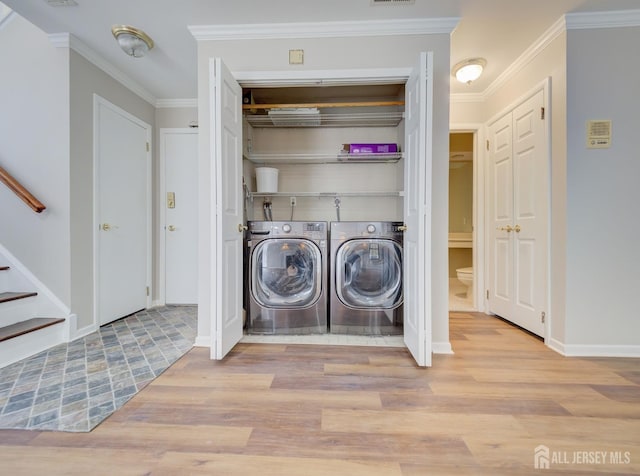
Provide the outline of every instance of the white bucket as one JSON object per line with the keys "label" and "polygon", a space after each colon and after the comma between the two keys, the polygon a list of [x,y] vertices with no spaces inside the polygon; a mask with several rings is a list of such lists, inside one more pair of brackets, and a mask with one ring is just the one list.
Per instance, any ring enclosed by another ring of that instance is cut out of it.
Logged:
{"label": "white bucket", "polygon": [[258,167],[254,170],[256,171],[257,193],[277,193],[278,189],[278,169],[274,168],[266,167]]}

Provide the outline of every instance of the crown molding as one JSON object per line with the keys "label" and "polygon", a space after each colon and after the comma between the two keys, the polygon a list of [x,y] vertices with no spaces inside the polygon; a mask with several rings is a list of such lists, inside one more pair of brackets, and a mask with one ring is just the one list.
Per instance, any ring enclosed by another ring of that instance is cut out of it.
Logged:
{"label": "crown molding", "polygon": [[70,48],[117,81],[147,102],[154,106],[158,100],[143,87],[120,70],[105,60],[76,37],[68,33],[59,33],[47,35],[51,44],[58,48]]}
{"label": "crown molding", "polygon": [[450,93],[450,103],[480,103],[484,102],[485,98],[484,93]]}
{"label": "crown molding", "polygon": [[198,104],[197,98],[186,98],[184,99],[158,99],[155,104],[156,108],[197,108]]}
{"label": "crown molding", "polygon": [[553,41],[561,34],[569,30],[586,29],[627,27],[640,26],[640,10],[625,10],[623,11],[570,13],[566,14],[559,19],[497,78],[482,93],[484,100],[495,93],[516,74],[528,64]]}
{"label": "crown molding", "polygon": [[561,17],[532,44],[506,69],[488,86],[482,94],[485,99],[494,94],[507,83],[510,79],[527,65],[551,43],[559,36],[566,31],[566,25],[565,18]]}
{"label": "crown molding", "polygon": [[640,10],[621,10],[619,11],[597,12],[591,12],[569,13],[565,15],[566,19],[566,26],[567,30],[606,28],[631,27],[635,27],[640,26]]}
{"label": "crown molding", "polygon": [[0,29],[4,28],[7,25],[12,21],[12,19],[16,17],[16,15],[14,11],[10,11],[7,15],[0,19]]}
{"label": "crown molding", "polygon": [[293,23],[250,24],[210,25],[192,25],[187,28],[197,41],[267,39],[343,37],[405,35],[446,34],[450,34],[459,22],[459,17],[444,17],[442,18],[430,18],[360,21],[311,22]]}

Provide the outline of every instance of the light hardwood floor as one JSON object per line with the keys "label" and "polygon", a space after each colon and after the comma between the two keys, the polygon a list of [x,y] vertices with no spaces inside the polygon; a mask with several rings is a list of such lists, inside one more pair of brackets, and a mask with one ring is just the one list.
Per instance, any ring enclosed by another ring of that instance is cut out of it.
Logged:
{"label": "light hardwood floor", "polygon": [[[640,474],[640,359],[567,359],[546,348],[541,341],[498,319],[475,313],[451,313],[451,340],[456,355],[435,355],[432,369],[418,369],[404,348],[260,344],[240,344],[222,363],[209,360],[208,349],[195,348],[91,433],[68,433],[1,430],[0,435],[1,474],[130,475],[329,475],[340,476],[464,474]],[[550,470],[534,469],[534,450],[540,445],[549,447]]]}

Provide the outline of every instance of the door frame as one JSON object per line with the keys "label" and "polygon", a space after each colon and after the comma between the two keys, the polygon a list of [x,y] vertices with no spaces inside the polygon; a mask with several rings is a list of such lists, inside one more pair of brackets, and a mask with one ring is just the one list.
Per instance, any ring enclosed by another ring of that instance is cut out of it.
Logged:
{"label": "door frame", "polygon": [[[166,155],[164,138],[170,134],[198,134],[198,128],[186,127],[184,128],[160,128],[159,133],[159,180],[160,182],[158,200],[159,212],[159,224],[158,228],[159,236],[159,261],[158,265],[159,285],[157,300],[153,304],[166,305],[166,235],[165,231],[167,223],[166,214],[166,203],[165,199],[166,195]],[[198,158],[197,154],[194,159],[197,167]]]}
{"label": "door frame", "polygon": [[450,128],[450,133],[473,133],[473,184],[472,227],[473,231],[472,236],[472,264],[474,271],[473,300],[474,309],[478,312],[484,312],[486,308],[486,298],[485,289],[487,253],[485,246],[485,213],[486,169],[485,165],[486,159],[485,150],[481,146],[485,141],[484,125],[480,123],[451,123]]}
{"label": "door frame", "polygon": [[[546,168],[545,172],[546,182],[546,228],[546,254],[545,261],[546,269],[545,278],[546,282],[545,301],[544,344],[550,347],[551,339],[550,331],[552,318],[551,305],[551,233],[552,229],[551,196],[552,127],[551,90],[551,77],[547,77],[509,103],[486,121],[483,126],[484,137],[488,137],[489,126],[539,92],[543,92],[543,106],[545,110],[544,128],[546,159],[545,164]],[[491,201],[486,199],[484,204],[485,216],[485,243],[490,242],[491,210]],[[486,193],[490,193],[488,182],[490,174],[490,160],[484,159],[484,166]],[[488,247],[485,251],[486,267],[485,271],[487,279],[491,274],[489,267],[493,265]],[[495,315],[489,311],[488,301],[485,314]]]}
{"label": "door frame", "polygon": [[146,185],[147,189],[146,198],[146,280],[148,291],[146,298],[146,308],[150,307],[152,303],[152,237],[152,128],[149,124],[97,94],[93,93],[93,156],[92,160],[93,174],[92,218],[93,226],[93,255],[92,259],[93,269],[93,324],[98,329],[102,324],[99,307],[100,284],[99,280],[100,262],[99,258],[100,242],[98,230],[100,226],[99,213],[99,150],[98,146],[100,137],[99,132],[99,116],[98,111],[100,106],[108,108],[144,129],[146,133],[146,140],[148,145],[146,153]]}
{"label": "door frame", "polygon": [[[231,71],[235,79],[242,87],[260,87],[317,85],[320,79],[323,85],[353,85],[365,83],[376,84],[407,83],[414,68],[413,66],[401,68],[386,68],[335,70],[281,71]],[[210,247],[211,261],[209,273],[211,281],[211,288],[215,289],[215,244],[219,239],[217,226],[214,218],[211,224]],[[214,347],[217,325],[217,321],[221,316],[216,315],[215,295],[213,291],[209,299],[210,305],[210,345]],[[433,352],[432,315],[432,308],[427,307],[428,315],[424,317],[427,329],[425,346],[429,351],[429,361]],[[212,94],[210,100],[209,118],[212,124],[214,111]],[[212,212],[216,210],[215,196],[212,192],[209,197],[211,201],[210,206]],[[431,263],[431,247],[427,246],[425,250],[427,256],[425,262]],[[210,144],[208,154],[212,160],[213,144]],[[213,169],[211,170],[212,190],[215,186]],[[210,76],[209,83],[211,88],[214,84]],[[431,287],[430,279],[426,284]],[[432,71],[428,71],[428,75],[432,75]],[[424,239],[430,239],[429,235]]]}

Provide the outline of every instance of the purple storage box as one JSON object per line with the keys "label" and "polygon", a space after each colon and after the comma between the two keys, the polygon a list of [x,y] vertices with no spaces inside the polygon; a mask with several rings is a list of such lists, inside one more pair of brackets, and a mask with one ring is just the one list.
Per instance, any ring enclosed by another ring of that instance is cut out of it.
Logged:
{"label": "purple storage box", "polygon": [[398,148],[397,144],[393,143],[355,143],[351,144],[343,144],[343,150],[350,154],[383,154],[396,153],[398,152]]}

